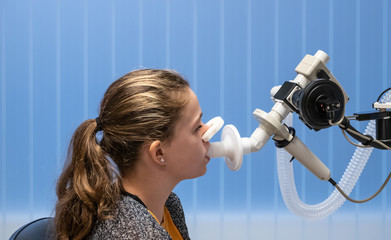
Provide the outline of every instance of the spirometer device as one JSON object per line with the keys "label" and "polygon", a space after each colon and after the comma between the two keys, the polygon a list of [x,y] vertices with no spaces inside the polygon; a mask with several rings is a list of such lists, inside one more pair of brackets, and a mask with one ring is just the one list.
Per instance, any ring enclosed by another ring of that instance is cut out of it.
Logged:
{"label": "spirometer device", "polygon": [[[288,209],[297,215],[307,218],[318,219],[328,216],[340,207],[346,199],[358,203],[365,202],[375,197],[385,186],[391,177],[391,172],[381,187],[371,198],[363,200],[355,200],[348,197],[357,181],[373,149],[391,150],[391,92],[391,88],[385,90],[373,104],[374,111],[368,112],[356,113],[351,116],[345,116],[345,106],[350,98],[341,85],[326,66],[330,56],[320,50],[314,55],[306,55],[295,69],[297,75],[294,80],[288,81],[271,89],[271,98],[275,103],[269,113],[257,108],[253,113],[253,117],[260,123],[250,137],[241,137],[238,131],[234,125],[225,125],[222,131],[220,142],[212,142],[208,153],[211,158],[223,157],[229,169],[236,171],[240,169],[243,159],[243,155],[258,151],[272,138],[277,148],[277,165],[279,182],[282,196]],[[344,174],[338,183],[332,179],[330,171],[324,163],[302,142],[291,125],[292,113],[298,114],[300,120],[310,129],[317,131],[334,126],[339,126],[348,141],[357,147]],[[325,200],[319,204],[309,205],[301,201],[297,193],[294,179],[292,162],[294,158],[321,180],[330,182],[335,188],[334,192]],[[203,141],[209,141],[225,123],[219,116],[205,124],[210,127],[203,136]],[[369,121],[364,134],[357,130],[349,123],[354,120]],[[349,139],[346,133],[359,142],[355,143]]]}

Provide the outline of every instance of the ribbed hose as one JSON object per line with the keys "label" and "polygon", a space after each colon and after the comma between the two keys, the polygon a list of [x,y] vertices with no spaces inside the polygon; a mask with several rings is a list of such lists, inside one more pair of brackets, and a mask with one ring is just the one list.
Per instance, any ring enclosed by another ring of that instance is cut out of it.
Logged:
{"label": "ribbed hose", "polygon": [[[282,196],[286,205],[290,211],[299,216],[311,219],[321,219],[326,217],[335,211],[347,200],[335,189],[331,195],[325,200],[319,204],[309,205],[301,201],[297,193],[296,187],[294,182],[293,165],[290,161],[291,156],[283,149],[277,149],[277,165],[279,182]],[[349,195],[353,189],[365,166],[372,152],[373,148],[361,148],[357,147],[339,183],[338,184],[345,193]],[[375,121],[373,120],[368,123],[364,134],[375,136]],[[388,91],[382,98],[380,102],[387,102],[391,101],[391,91]],[[284,122],[291,127],[292,124],[292,117],[290,113]]]}

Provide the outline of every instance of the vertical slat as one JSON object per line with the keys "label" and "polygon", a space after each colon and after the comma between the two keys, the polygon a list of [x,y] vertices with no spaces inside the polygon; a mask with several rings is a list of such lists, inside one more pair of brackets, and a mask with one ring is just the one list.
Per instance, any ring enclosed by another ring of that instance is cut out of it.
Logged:
{"label": "vertical slat", "polygon": [[[274,50],[274,85],[277,86],[279,81],[279,49],[280,41],[279,36],[280,26],[279,15],[280,7],[279,0],[275,0],[274,5],[274,43],[275,41]],[[273,194],[274,200],[273,206],[274,210],[273,235],[275,240],[277,240],[278,236],[279,226],[278,214],[279,210],[278,208],[279,192],[277,166],[275,163],[273,166],[273,188],[274,196]],[[276,150],[274,150],[274,159],[276,156]]]}
{"label": "vertical slat", "polygon": [[[356,66],[356,14],[357,16],[355,1],[334,1],[334,47],[333,56],[330,58],[333,64],[333,74],[341,84],[347,93],[350,99],[346,105],[346,115],[352,115],[356,110],[355,106],[356,98],[355,94]],[[333,179],[339,182],[347,166],[347,164],[351,159],[355,149],[353,145],[349,144],[343,136],[342,132],[336,127],[332,127],[335,134],[334,137],[334,163],[333,172],[331,172]],[[344,211],[354,211],[355,205],[351,204],[344,204],[341,209]],[[350,214],[352,224],[354,221],[354,214]],[[334,223],[337,223],[339,216],[335,216]],[[337,229],[337,224],[334,224],[334,228]],[[354,193],[350,196],[354,197]]]}
{"label": "vertical slat", "polygon": [[143,64],[148,68],[161,68],[165,67],[165,61],[166,59],[165,54],[166,52],[165,47],[166,45],[164,36],[166,28],[165,22],[166,14],[164,10],[166,6],[165,5],[165,1],[144,0],[143,3],[143,29]]}
{"label": "vertical slat", "polygon": [[116,1],[112,1],[111,4],[111,78],[110,80],[115,78],[116,74],[116,16]]}
{"label": "vertical slat", "polygon": [[[328,19],[329,29],[328,27],[329,35],[328,43],[329,51],[329,56],[334,57],[334,0],[330,0],[329,3],[329,10]],[[331,173],[334,173],[334,146],[335,148],[334,140],[335,138],[334,133],[334,129],[332,126],[328,131],[328,163],[327,165]],[[328,218],[327,227],[327,239],[332,240],[332,234],[331,234],[333,227],[333,218],[332,216]],[[328,67],[331,72],[334,72],[333,63],[335,62],[332,60],[328,62]],[[331,195],[334,189],[330,184],[328,187],[328,194]]]}
{"label": "vertical slat", "polygon": [[69,143],[73,133],[85,118],[86,114],[87,102],[85,98],[86,80],[88,75],[86,65],[88,52],[86,48],[87,44],[87,0],[77,2],[61,1],[60,8],[61,15],[59,23],[61,29],[61,33],[57,43],[60,48],[58,51],[61,55],[57,57],[59,61],[56,65],[60,68],[57,84],[58,94],[57,96],[60,109],[57,108],[59,120],[57,120],[57,125],[60,129],[59,156],[59,170],[61,173]]}
{"label": "vertical slat", "polygon": [[89,7],[88,0],[84,0],[84,9],[83,34],[84,38],[83,39],[83,54],[84,52],[83,59],[83,107],[84,105],[83,112],[83,120],[86,120],[88,116],[88,98],[89,76],[89,65],[88,67],[89,61],[89,53],[88,48],[89,36],[88,32],[89,28]]}
{"label": "vertical slat", "polygon": [[143,47],[144,49],[143,39],[144,41],[143,32],[143,18],[144,14],[143,9],[143,0],[139,0],[139,4],[138,9],[139,9],[138,14],[139,12],[138,25],[138,39],[139,43],[138,50],[139,48],[138,57],[138,63],[139,67],[141,67],[143,66],[144,56]]}
{"label": "vertical slat", "polygon": [[[253,12],[252,31],[252,81],[252,102],[253,110],[258,108],[268,112],[274,104],[270,99],[270,90],[274,85],[274,59],[275,57],[274,50],[276,42],[274,38],[276,29],[274,23],[275,18],[274,9],[275,5],[274,1],[252,1]],[[274,189],[273,185],[274,175],[275,155],[273,143],[268,143],[260,151],[250,154],[252,161],[252,210],[254,218],[268,214],[272,217],[274,198]],[[273,222],[271,218],[267,225],[263,225],[253,224],[253,236],[256,236],[256,232],[269,232],[273,231],[272,226]],[[250,115],[246,116],[252,120],[252,131],[260,124]]]}
{"label": "vertical slat", "polygon": [[29,66],[28,71],[28,82],[29,82],[28,86],[29,90],[28,117],[28,133],[29,145],[28,149],[29,155],[28,157],[29,161],[29,205],[30,210],[29,217],[31,221],[33,217],[34,197],[34,138],[34,32],[33,5],[31,1],[29,4],[29,25],[28,52],[29,50],[28,58],[28,62]]}
{"label": "vertical slat", "polygon": [[[360,14],[361,8],[360,6],[361,0],[357,0],[355,9],[356,15],[356,19],[355,34],[356,38],[355,47],[356,52],[355,63],[355,92],[356,97],[360,96],[360,91],[361,87],[360,80],[361,70],[360,66],[361,60],[360,62],[361,53],[360,55],[361,41],[361,13]],[[356,111],[360,111],[360,99],[356,99],[355,102],[355,109]]]}
{"label": "vertical slat", "polygon": [[[388,43],[389,45],[388,35],[389,31],[388,30],[389,25],[388,18],[389,20],[388,7],[388,0],[383,0],[382,5],[382,35],[383,33],[382,40],[382,89],[386,89],[391,86],[387,84],[391,82],[389,81],[388,70],[388,56],[389,52]],[[386,221],[387,223],[387,193],[390,192],[389,188],[385,188],[381,196],[382,200],[382,207],[381,205],[382,213],[382,239],[386,239],[387,231],[386,233],[387,226]],[[387,156],[387,152],[382,152],[382,164],[381,162],[382,168],[382,179],[386,179],[387,176],[390,170],[389,170],[387,162],[388,161]],[[390,157],[390,152],[388,154]]]}
{"label": "vertical slat", "polygon": [[[306,54],[313,55],[319,50],[323,50],[330,55],[329,49],[330,45],[330,22],[329,18],[330,12],[329,10],[330,6],[330,1],[306,1],[306,15],[307,21],[306,28],[306,53],[300,56],[299,55],[301,51],[297,51],[297,58],[291,60],[296,62],[291,68],[292,72]],[[314,154],[323,161],[326,166],[330,165],[328,160],[330,157],[328,149],[326,146],[330,146],[328,142],[330,129],[324,130],[314,133],[314,131],[305,126],[302,121],[297,121],[296,125],[301,127],[302,131],[298,137],[303,139],[303,141]],[[321,202],[328,197],[328,190],[329,186],[318,180],[311,172],[296,161],[298,169],[305,175],[300,177],[304,180],[304,186],[300,186],[302,193],[306,195],[305,201],[311,200],[317,202]],[[318,195],[307,194],[316,190],[318,191]],[[319,16],[318,9],[322,9],[323,14]],[[287,45],[286,42],[282,45]],[[298,74],[294,74],[295,77]]]}
{"label": "vertical slat", "polygon": [[193,77],[192,75],[193,81],[193,85],[192,87],[195,93],[198,94],[198,8],[197,1],[193,0],[193,8],[192,25],[193,29],[192,34],[193,34],[192,39],[193,42],[192,47],[193,48],[192,53],[192,65]]}
{"label": "vertical slat", "polygon": [[[361,69],[360,65],[361,61],[360,62],[361,53],[360,55],[361,45],[361,28],[360,30],[361,24],[361,12],[360,14],[361,9],[360,4],[361,6],[361,0],[357,0],[356,2],[356,6],[355,10],[356,14],[356,20],[355,33],[356,37],[355,48],[356,52],[355,69],[355,97],[356,95],[355,103],[356,101],[355,107],[355,111],[358,112],[360,111],[360,100],[358,96],[360,96],[360,83]],[[359,223],[359,206],[360,205],[356,204],[355,209],[355,230],[354,234],[356,239],[360,238],[359,237],[358,229]],[[357,181],[357,182],[354,188],[354,195],[356,199],[359,199],[360,193],[360,181]]]}
{"label": "vertical slat", "polygon": [[[307,23],[308,25],[307,18],[307,0],[302,0],[303,7],[302,14],[302,27],[301,25],[302,31],[302,35],[301,37],[303,42],[302,47],[302,56],[303,58],[307,54]],[[303,166],[301,166],[301,194],[301,200],[305,202],[306,198],[306,168]],[[301,132],[300,136],[302,141],[306,143],[306,135],[305,133],[306,127],[303,123],[300,128],[301,128]]]}
{"label": "vertical slat", "polygon": [[304,57],[307,53],[307,0],[302,0],[302,12],[301,21],[302,45],[302,56]]}
{"label": "vertical slat", "polygon": [[62,136],[61,133],[61,41],[62,37],[61,32],[61,0],[57,0],[56,3],[56,163],[57,175],[60,173],[61,169],[62,156],[61,143]]}
{"label": "vertical slat", "polygon": [[[329,3],[329,12],[328,17],[329,27],[328,32],[329,30],[329,40],[328,38],[329,46],[329,56],[334,57],[334,0],[330,0]],[[328,167],[332,173],[333,171],[333,167],[334,163],[333,159],[334,153],[333,148],[334,150],[334,129],[333,127],[328,130],[328,159]],[[331,72],[333,72],[334,61],[332,60],[328,62],[328,67]],[[329,189],[329,193],[331,193],[333,189],[332,188],[330,184]]]}
{"label": "vertical slat", "polygon": [[[246,8],[247,15],[246,23],[247,27],[246,38],[246,84],[246,104],[247,108],[246,115],[246,135],[251,137],[252,131],[251,117],[252,109],[252,73],[252,25],[252,0],[247,0],[247,10]],[[251,239],[251,222],[252,190],[252,156],[250,155],[246,157],[247,164],[246,173],[246,226],[247,226],[245,230],[246,234],[245,239]]]}
{"label": "vertical slat", "polygon": [[6,30],[5,32],[6,24],[6,1],[1,1],[1,37],[0,54],[1,60],[0,64],[1,89],[1,93],[0,97],[1,103],[1,132],[0,130],[1,138],[1,199],[1,233],[0,237],[3,239],[6,239],[6,188],[7,190],[6,181],[6,169],[7,165],[6,156],[6,98]]}
{"label": "vertical slat", "polygon": [[[224,91],[220,88],[221,84],[220,67],[221,54],[220,49],[221,35],[220,22],[221,1],[215,1],[201,0],[194,1],[193,5],[182,7],[184,2],[180,0],[171,3],[177,9],[185,8],[179,13],[171,15],[181,20],[171,21],[176,24],[172,28],[172,43],[172,66],[180,70],[188,68],[185,63],[187,62],[186,55],[191,61],[197,61],[196,65],[197,71],[191,75],[196,79],[195,83],[190,83],[193,87],[196,83],[197,93],[201,108],[204,113],[202,121],[206,122],[216,116],[220,115],[222,110],[221,101],[221,93]],[[211,159],[207,167],[207,173],[202,177],[197,179],[197,212],[192,214],[192,218],[197,224],[192,225],[195,239],[204,239],[208,238],[220,239],[221,231],[220,211],[222,196],[221,175],[224,168],[226,168],[223,158]],[[220,139],[221,131],[210,141],[217,141]],[[194,15],[197,21],[188,21],[186,17]],[[214,231],[203,231],[204,225],[214,229]],[[203,219],[210,219],[212,218],[217,220],[207,222]],[[193,45],[196,44],[196,54],[195,56]],[[186,181],[179,185],[186,186]],[[180,199],[186,200],[186,195]],[[194,39],[195,35],[194,30],[198,38]],[[189,205],[189,211],[193,207]],[[179,36],[182,41],[178,42]],[[194,60],[189,57],[193,56]],[[187,72],[191,72],[190,68]],[[197,6],[194,5],[196,1]],[[189,34],[191,38],[187,37]]]}
{"label": "vertical slat", "polygon": [[[219,35],[220,43],[220,53],[219,51],[220,57],[219,61],[220,63],[219,70],[220,80],[219,78],[220,86],[220,99],[219,103],[220,107],[220,115],[224,120],[225,106],[224,102],[225,90],[225,15],[224,10],[225,12],[225,7],[224,0],[220,0],[220,37]],[[220,239],[224,239],[224,203],[225,201],[224,196],[225,194],[224,189],[225,173],[224,175],[225,167],[225,163],[222,161],[220,161],[220,180],[219,178],[220,186],[219,192],[220,194],[219,199],[220,207],[219,205],[220,213]]]}
{"label": "vertical slat", "polygon": [[115,79],[116,79],[129,72],[133,70],[138,69],[139,63],[139,40],[138,36],[139,16],[139,1],[133,1],[121,0],[119,1],[115,1],[115,36],[115,66],[116,70],[115,75]]}
{"label": "vertical slat", "polygon": [[170,68],[170,24],[171,20],[170,13],[170,0],[166,0],[166,15],[165,34],[165,38],[166,42],[165,47],[165,64],[166,68]]}
{"label": "vertical slat", "polygon": [[30,219],[35,219],[37,215],[41,216],[43,212],[52,210],[51,206],[44,202],[53,200],[54,187],[54,183],[46,180],[55,178],[56,168],[56,134],[56,54],[56,1],[40,0],[39,2],[42,6],[37,6],[37,2],[31,3],[30,16],[30,30],[29,69],[25,69],[29,72],[29,121],[30,142],[32,150],[29,157],[30,161],[29,165],[31,174],[29,182],[32,191],[30,204],[31,212]]}
{"label": "vertical slat", "polygon": [[[192,88],[194,92],[198,95],[198,5],[197,0],[193,0],[192,3],[193,8],[192,21],[192,28],[193,26],[192,35],[192,56],[192,74],[193,72],[192,79],[192,84],[193,82]],[[196,178],[197,179],[193,179],[193,194],[192,192],[193,198],[192,197],[193,204],[193,220],[194,238],[197,239],[198,213],[198,179]]]}
{"label": "vertical slat", "polygon": [[[27,221],[29,210],[29,175],[30,171],[29,166],[29,70],[29,12],[30,10],[28,2],[7,2],[5,15],[7,23],[5,35],[6,35],[7,52],[6,59],[7,63],[5,71],[8,73],[5,76],[7,84],[5,91],[6,103],[4,107],[6,116],[7,125],[4,131],[7,132],[6,141],[7,154],[6,159],[7,163],[5,175],[6,183],[6,212],[7,216],[14,217],[16,213],[27,213],[22,217]],[[13,14],[16,10],[19,14]]]}
{"label": "vertical slat", "polygon": [[100,0],[98,1],[88,1],[86,14],[87,18],[85,30],[86,42],[85,49],[87,58],[85,64],[85,86],[84,93],[86,108],[84,120],[96,118],[100,102],[105,91],[112,81],[112,51],[111,53],[113,33],[111,28],[113,23],[112,15],[112,1],[106,1]]}
{"label": "vertical slat", "polygon": [[[302,7],[301,30],[302,52],[301,54],[303,58],[307,54],[307,26],[308,22],[307,13],[307,0],[302,0]],[[306,186],[306,169],[304,166],[300,166],[300,186],[301,191],[300,196],[301,201],[306,202],[306,191],[307,193]],[[306,133],[305,135],[306,127],[304,124],[301,124],[300,129],[300,133],[301,139],[304,143],[307,142]],[[307,223],[304,219],[301,222],[301,233],[304,237],[306,230],[307,232]],[[295,118],[292,118],[292,123],[294,126],[293,119]]]}
{"label": "vertical slat", "polygon": [[[161,39],[166,41],[159,41],[161,44],[156,53],[162,55],[161,62],[157,64],[162,67],[167,67],[169,64],[169,68],[177,71],[189,81],[190,86],[197,96],[202,110],[205,116],[205,109],[201,101],[205,99],[202,91],[198,91],[197,86],[198,82],[197,61],[197,56],[193,54],[198,51],[196,43],[197,33],[196,24],[197,18],[197,7],[198,1],[185,2],[180,0],[163,1],[167,4],[160,6],[162,15],[158,14],[156,20],[152,20],[152,22],[157,20],[166,24],[160,24],[161,30],[155,32],[160,32]],[[189,230],[192,238],[196,238],[196,228],[198,215],[198,206],[211,204],[204,198],[198,199],[201,191],[209,186],[204,187],[202,182],[207,180],[204,177],[182,182],[175,187],[174,191],[180,196],[183,206],[187,210],[189,222]],[[157,37],[149,30],[148,38],[152,39]],[[150,39],[149,44],[154,43]],[[208,173],[211,172],[208,165]],[[154,6],[152,1],[151,8]],[[149,60],[150,64],[154,61]],[[204,205],[203,201],[207,202]]]}

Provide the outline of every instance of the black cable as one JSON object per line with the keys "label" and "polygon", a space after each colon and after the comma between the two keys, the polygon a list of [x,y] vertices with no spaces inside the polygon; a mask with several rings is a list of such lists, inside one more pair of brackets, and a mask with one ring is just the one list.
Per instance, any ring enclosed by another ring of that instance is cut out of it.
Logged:
{"label": "black cable", "polygon": [[372,199],[378,195],[384,188],[387,184],[391,177],[391,171],[390,173],[383,184],[382,185],[377,192],[370,197],[366,199],[362,200],[356,200],[349,197],[338,185],[331,177],[328,181],[346,198],[346,199],[352,202],[357,203],[364,203],[371,200]]}
{"label": "black cable", "polygon": [[344,130],[351,136],[355,139],[360,142],[364,145],[368,145],[375,148],[380,149],[387,149],[387,148],[376,142],[378,142],[378,141],[389,147],[391,147],[391,142],[389,142],[387,143],[380,140],[374,141],[373,137],[369,135],[365,135],[360,132],[350,125],[349,121],[345,116],[343,120],[339,125],[339,127]]}
{"label": "black cable", "polygon": [[391,87],[387,89],[381,93],[377,100],[377,102],[378,102],[383,94],[390,90],[391,90]]}

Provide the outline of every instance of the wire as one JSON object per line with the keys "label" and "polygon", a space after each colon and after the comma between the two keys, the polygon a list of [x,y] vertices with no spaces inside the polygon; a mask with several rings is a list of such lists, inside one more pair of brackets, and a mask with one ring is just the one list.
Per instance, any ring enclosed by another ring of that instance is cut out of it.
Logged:
{"label": "wire", "polygon": [[353,133],[352,134],[365,139],[368,141],[372,140],[367,136],[357,131],[352,130],[352,129],[349,128],[345,131],[348,131],[349,133]]}
{"label": "wire", "polygon": [[340,124],[338,123],[333,123],[332,120],[328,120],[329,125],[333,126],[338,125]]}
{"label": "wire", "polygon": [[370,146],[360,145],[355,143],[349,139],[346,133],[342,128],[341,130],[342,132],[347,141],[353,145],[357,147],[364,148],[370,148]]}
{"label": "wire", "polygon": [[378,144],[385,148],[386,149],[391,150],[391,147],[388,146],[381,141],[374,139],[373,141]]}
{"label": "wire", "polygon": [[[340,124],[342,122],[340,121],[336,123],[333,123],[332,120],[330,120],[328,121],[329,125],[334,126],[336,126]],[[343,119],[342,118],[342,120],[343,120]]]}
{"label": "wire", "polygon": [[338,191],[348,200],[355,203],[364,203],[369,201],[377,196],[384,188],[387,184],[391,177],[391,172],[390,172],[384,183],[382,185],[377,192],[370,197],[366,199],[362,200],[356,200],[349,197],[338,185],[331,177],[329,180],[329,182],[334,186],[335,186]]}
{"label": "wire", "polygon": [[383,94],[390,90],[391,90],[391,88],[387,88],[389,89],[384,90],[380,95],[377,100],[377,102],[378,102]]}
{"label": "wire", "polygon": [[[347,130],[348,132],[353,134],[359,137],[366,139],[367,141],[371,141],[371,139],[363,134],[361,134],[361,133],[348,128]],[[374,142],[380,145],[386,149],[391,150],[391,147],[388,146],[382,142],[376,139],[373,139],[372,142]]]}

